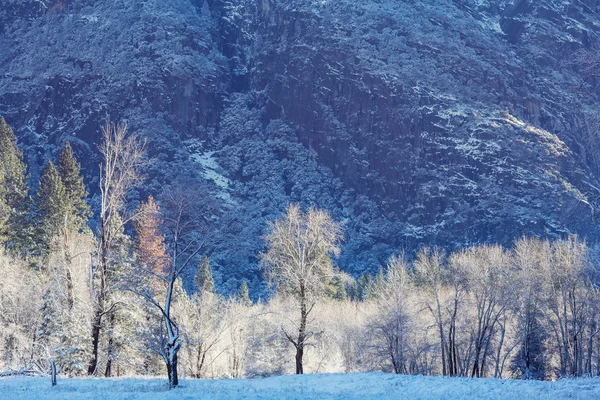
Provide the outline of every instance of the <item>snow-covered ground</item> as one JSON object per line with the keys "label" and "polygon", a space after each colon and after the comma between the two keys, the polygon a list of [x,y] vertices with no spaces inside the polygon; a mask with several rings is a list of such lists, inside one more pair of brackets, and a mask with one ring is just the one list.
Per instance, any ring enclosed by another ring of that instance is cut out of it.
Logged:
{"label": "snow-covered ground", "polygon": [[49,378],[38,378],[22,377],[0,378],[0,400],[30,399],[41,400],[49,399],[56,400],[67,399],[71,400],[92,399],[106,400],[125,399],[147,399],[151,400],[170,399],[204,399],[219,400],[250,399],[281,400],[302,399],[362,399],[406,399],[415,400],[452,399],[461,400],[484,399],[488,400],[505,399],[550,400],[573,399],[600,399],[600,379],[579,379],[550,382],[406,376],[391,375],[379,373],[363,374],[330,374],[295,376],[285,376],[262,379],[228,380],[182,380],[180,388],[168,391],[165,380],[155,379],[60,379],[56,387],[51,387]]}

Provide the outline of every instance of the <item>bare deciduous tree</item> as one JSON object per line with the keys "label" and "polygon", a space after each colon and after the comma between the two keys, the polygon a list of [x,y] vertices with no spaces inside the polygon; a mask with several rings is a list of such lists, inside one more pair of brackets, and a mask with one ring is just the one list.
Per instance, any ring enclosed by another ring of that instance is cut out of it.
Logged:
{"label": "bare deciduous tree", "polygon": [[393,256],[388,263],[385,281],[381,283],[379,291],[375,293],[374,299],[380,311],[376,316],[371,326],[375,337],[379,339],[383,351],[389,359],[395,374],[406,374],[410,372],[408,341],[409,331],[412,327],[411,314],[409,310],[410,298],[415,296],[412,292],[412,279],[407,262],[401,257]]}
{"label": "bare deciduous tree", "polygon": [[414,267],[417,278],[421,285],[432,295],[433,299],[425,302],[428,308],[435,320],[439,335],[443,376],[448,374],[446,354],[447,354],[447,344],[444,325],[443,306],[442,291],[446,282],[448,274],[447,268],[444,264],[444,257],[442,253],[439,249],[434,249],[424,248],[418,253],[417,258],[414,263]]}
{"label": "bare deciduous tree", "polygon": [[88,369],[89,375],[96,374],[101,331],[103,327],[103,319],[114,310],[115,304],[109,304],[109,296],[111,289],[110,279],[111,269],[116,260],[112,257],[115,245],[125,225],[133,218],[125,216],[127,193],[137,184],[141,181],[140,169],[144,163],[145,145],[136,135],[127,135],[127,127],[123,124],[113,124],[108,121],[102,129],[103,141],[99,148],[104,160],[100,166],[100,205],[98,241],[98,260],[90,273],[91,290],[94,301],[94,313],[92,327],[92,355]]}
{"label": "bare deciduous tree", "polygon": [[299,301],[300,313],[297,335],[293,337],[289,332],[284,331],[285,336],[294,346],[296,350],[296,374],[303,374],[303,358],[306,342],[314,334],[307,330],[308,317],[314,306],[317,298],[322,295],[326,281],[334,276],[332,256],[339,254],[342,237],[341,227],[325,211],[316,209],[311,207],[305,214],[298,205],[290,204],[284,218],[271,223],[266,240],[268,248],[267,252],[261,254],[261,264],[267,280],[278,287],[283,293],[290,294]]}
{"label": "bare deciduous tree", "polygon": [[202,206],[200,200],[204,196],[194,190],[174,185],[162,198],[162,204],[161,215],[166,236],[166,242],[171,259],[162,267],[150,269],[141,264],[137,265],[135,269],[139,272],[138,277],[149,275],[163,283],[165,290],[158,293],[147,285],[136,285],[135,280],[131,280],[127,289],[141,296],[160,313],[159,347],[152,349],[163,358],[166,366],[170,388],[178,387],[178,353],[183,343],[179,323],[173,312],[173,306],[182,277],[188,268],[198,257],[205,248],[209,236],[200,234],[205,224],[205,216],[201,210]]}

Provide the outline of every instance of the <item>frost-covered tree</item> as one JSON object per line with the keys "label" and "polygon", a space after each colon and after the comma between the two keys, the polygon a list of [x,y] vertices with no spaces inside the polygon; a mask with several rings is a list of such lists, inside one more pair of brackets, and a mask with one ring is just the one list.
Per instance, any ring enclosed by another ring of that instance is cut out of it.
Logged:
{"label": "frost-covered tree", "polygon": [[239,288],[237,297],[240,303],[244,305],[248,306],[252,304],[252,302],[249,295],[249,289],[246,280],[242,280],[242,283],[240,284],[240,288]]}
{"label": "frost-covered tree", "polygon": [[[58,373],[73,376],[79,376],[86,373],[91,349],[91,340],[89,335],[91,310],[91,299],[89,295],[89,281],[88,277],[90,256],[93,246],[93,242],[89,235],[81,235],[66,245],[70,248],[65,251],[60,243],[52,246],[53,250],[48,256],[48,268],[46,272],[46,282],[40,310],[40,320],[37,326],[35,337],[35,361],[42,371],[46,371],[51,360],[56,362]],[[76,253],[78,257],[70,258],[64,255]]]}
{"label": "frost-covered tree", "polygon": [[374,346],[383,357],[388,359],[394,373],[401,374],[407,374],[415,371],[411,369],[410,351],[409,344],[411,331],[415,329],[410,312],[411,298],[415,299],[410,268],[403,258],[394,256],[388,262],[386,278],[380,278],[377,292],[373,299],[379,311],[373,316],[369,328],[374,340]]}
{"label": "frost-covered tree", "polygon": [[444,322],[442,292],[448,276],[448,271],[444,262],[445,256],[439,249],[424,248],[416,255],[418,256],[413,264],[416,276],[419,284],[429,295],[425,302],[426,307],[434,318],[438,332],[440,345],[442,370],[442,375],[447,375],[448,372],[446,354],[447,354],[447,343],[446,330]]}
{"label": "frost-covered tree", "polygon": [[40,272],[32,269],[25,262],[5,253],[3,249],[0,250],[0,370],[19,370],[31,367],[31,359],[34,352],[34,338],[39,316],[43,291]]}
{"label": "frost-covered tree", "polygon": [[88,194],[81,172],[80,165],[74,154],[70,143],[66,141],[59,155],[58,162],[58,172],[65,190],[66,202],[68,206],[67,226],[70,231],[75,232],[86,230],[88,220],[92,215],[90,207],[87,201]]}
{"label": "frost-covered tree", "polygon": [[46,165],[39,180],[38,187],[35,198],[36,227],[38,242],[42,254],[46,255],[49,253],[51,244],[65,229],[65,225],[68,220],[69,212],[69,204],[65,188],[63,184],[60,176],[52,161],[49,161]]}
{"label": "frost-covered tree", "polygon": [[593,310],[592,305],[598,300],[592,300],[595,294],[594,287],[598,284],[592,280],[594,270],[590,264],[587,245],[576,237],[569,237],[568,239],[553,242],[550,262],[544,264],[543,274],[546,288],[545,299],[549,313],[549,322],[556,339],[556,347],[558,351],[560,363],[558,371],[560,376],[580,376],[584,374],[584,347],[591,344],[586,343],[585,336],[586,329]]}
{"label": "frost-covered tree", "polygon": [[323,295],[327,281],[334,277],[334,272],[332,256],[339,255],[342,238],[342,232],[340,224],[336,223],[326,211],[316,209],[311,207],[307,212],[303,212],[297,204],[291,204],[288,208],[285,216],[269,224],[269,232],[266,237],[267,251],[260,255],[261,263],[266,279],[278,288],[281,293],[293,296],[297,300],[300,311],[297,323],[297,332],[293,334],[284,330],[285,337],[294,345],[296,352],[296,374],[303,374],[303,360],[304,352],[307,342],[313,334],[307,327],[308,318],[316,303],[317,299]]}
{"label": "frost-covered tree", "polygon": [[508,309],[514,299],[516,292],[508,253],[499,245],[482,245],[459,252],[455,257],[458,270],[466,275],[468,289],[471,299],[471,306],[476,313],[472,318],[473,362],[470,374],[473,377],[483,377],[487,368],[492,369],[488,365],[494,358],[492,346],[495,335],[500,334],[498,354],[504,343],[505,327],[502,323]]}
{"label": "frost-covered tree", "polygon": [[203,292],[214,292],[214,281],[211,267],[209,257],[203,256],[200,261],[195,277],[194,281],[196,289]]}
{"label": "frost-covered tree", "polygon": [[178,318],[181,328],[183,341],[185,345],[184,357],[188,365],[187,370],[192,377],[199,378],[211,376],[206,372],[218,354],[217,347],[224,337],[228,322],[225,318],[227,306],[227,302],[218,295],[208,291],[195,292],[191,297],[182,295],[175,306],[179,311]]}
{"label": "frost-covered tree", "polygon": [[6,248],[18,252],[23,251],[30,243],[32,231],[28,218],[30,209],[30,198],[28,194],[26,166],[23,160],[23,152],[18,149],[16,136],[3,117],[0,117],[0,210],[5,211],[0,214],[0,244],[4,244]]}
{"label": "frost-covered tree", "polygon": [[104,320],[114,309],[116,303],[110,303],[108,298],[111,291],[111,278],[112,270],[119,252],[119,241],[122,237],[123,228],[134,216],[125,216],[126,206],[126,197],[130,189],[141,181],[140,168],[144,164],[145,146],[141,140],[135,135],[128,135],[126,126],[122,124],[115,125],[107,122],[103,128],[103,141],[99,148],[104,160],[100,166],[100,200],[98,246],[98,260],[91,272],[94,303],[94,313],[91,336],[92,340],[92,355],[87,372],[91,375],[97,373],[98,352]]}
{"label": "frost-covered tree", "polygon": [[521,238],[514,245],[512,252],[512,261],[516,269],[516,281],[518,293],[515,321],[518,330],[516,346],[517,350],[512,360],[511,369],[524,379],[544,379],[546,375],[546,345],[548,333],[543,323],[545,310],[543,301],[544,289],[544,277],[542,273],[546,268],[542,265],[550,260],[551,247],[549,242],[544,242],[534,238]]}
{"label": "frost-covered tree", "polygon": [[201,252],[205,249],[207,238],[199,234],[204,223],[203,215],[199,212],[198,201],[200,194],[188,189],[176,186],[166,191],[162,199],[161,216],[166,237],[166,243],[169,249],[170,258],[162,270],[163,274],[153,273],[144,268],[138,268],[138,279],[143,279],[143,273],[150,274],[162,281],[165,287],[164,296],[156,293],[147,286],[143,285],[136,285],[136,281],[132,279],[129,283],[129,290],[137,294],[146,300],[149,306],[153,307],[160,315],[159,330],[159,336],[154,351],[160,355],[165,363],[170,387],[175,388],[179,383],[178,372],[179,358],[178,354],[183,344],[181,325],[176,317],[176,309],[174,305],[180,292],[181,278]]}

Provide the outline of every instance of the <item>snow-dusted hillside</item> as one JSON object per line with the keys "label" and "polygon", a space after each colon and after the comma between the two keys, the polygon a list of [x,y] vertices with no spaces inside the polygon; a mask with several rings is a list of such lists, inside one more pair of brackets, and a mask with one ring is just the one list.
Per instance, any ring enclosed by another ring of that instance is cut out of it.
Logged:
{"label": "snow-dusted hillside", "polygon": [[[0,112],[20,136],[33,179],[68,138],[81,158],[91,193],[96,193],[99,125],[107,118],[127,121],[131,130],[147,138],[152,163],[138,197],[158,193],[175,180],[187,178],[211,194],[220,212],[236,217],[232,235],[217,238],[207,252],[215,269],[216,285],[224,292],[236,290],[242,278],[248,280],[252,294],[263,294],[256,257],[267,222],[280,215],[290,201],[326,209],[338,220],[345,221],[346,240],[338,265],[354,275],[375,270],[401,248],[409,252],[426,243],[452,249],[481,242],[509,244],[523,234],[555,238],[574,232],[594,243],[600,241],[600,228],[594,219],[600,206],[600,167],[597,111],[599,91],[592,61],[599,48],[600,21],[599,0],[363,0],[66,0],[3,0],[0,9]],[[217,211],[210,221],[218,226]]]}
{"label": "snow-dusted hillside", "polygon": [[413,400],[446,399],[484,399],[488,400],[511,399],[550,399],[554,400],[571,399],[600,399],[600,379],[580,379],[552,382],[407,376],[372,373],[368,374],[344,374],[287,376],[250,380],[184,380],[180,388],[168,392],[165,380],[151,379],[60,379],[57,387],[51,388],[49,378],[28,378],[24,377],[0,379],[0,398],[13,400],[24,399],[67,399],[71,400],[98,399],[108,400],[121,399],[209,399],[213,400],[256,399],[409,399]]}

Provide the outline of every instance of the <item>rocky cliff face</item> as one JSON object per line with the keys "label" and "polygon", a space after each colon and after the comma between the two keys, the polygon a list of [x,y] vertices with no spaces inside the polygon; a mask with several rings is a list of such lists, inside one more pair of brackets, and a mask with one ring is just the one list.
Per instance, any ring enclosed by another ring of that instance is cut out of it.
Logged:
{"label": "rocky cliff face", "polygon": [[595,55],[600,27],[599,0],[489,0],[363,0],[176,0],[167,2],[155,0],[1,0],[0,23],[0,111],[16,129],[25,144],[31,167],[50,157],[67,137],[85,157],[88,174],[93,178],[100,122],[107,118],[122,119],[149,139],[153,162],[145,190],[155,192],[181,174],[202,183],[229,213],[237,216],[233,235],[214,244],[212,252],[223,287],[242,277],[256,276],[256,257],[266,220],[279,214],[290,200],[326,207],[346,225],[347,239],[340,265],[353,273],[375,267],[401,248],[412,250],[425,243],[453,247],[479,242],[508,242],[524,233],[552,237],[574,232],[596,241],[600,238],[595,216],[600,194],[598,145],[598,87],[584,63]]}

